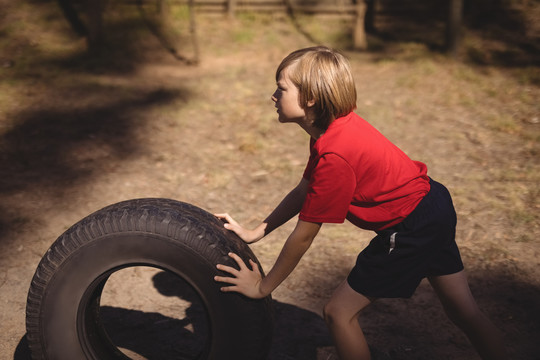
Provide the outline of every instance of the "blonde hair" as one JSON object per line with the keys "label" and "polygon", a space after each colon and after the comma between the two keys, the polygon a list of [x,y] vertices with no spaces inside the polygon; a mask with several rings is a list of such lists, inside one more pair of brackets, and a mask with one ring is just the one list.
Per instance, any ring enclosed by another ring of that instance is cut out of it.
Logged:
{"label": "blonde hair", "polygon": [[306,108],[308,103],[312,100],[316,116],[313,125],[321,129],[326,130],[332,121],[337,118],[346,115],[355,109],[357,97],[355,85],[348,60],[340,53],[332,49],[322,46],[318,46],[296,50],[283,59],[276,72],[276,80],[277,82],[282,71],[287,67],[287,73],[291,81],[299,90],[299,102],[301,107]]}

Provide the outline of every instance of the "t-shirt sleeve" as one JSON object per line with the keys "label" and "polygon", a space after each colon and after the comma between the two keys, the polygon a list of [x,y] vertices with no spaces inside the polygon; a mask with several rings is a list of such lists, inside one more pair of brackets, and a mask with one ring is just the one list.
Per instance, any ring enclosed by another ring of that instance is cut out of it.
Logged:
{"label": "t-shirt sleeve", "polygon": [[318,159],[318,161],[310,172],[308,192],[299,216],[301,220],[310,222],[333,223],[343,223],[347,215],[354,193],[356,186],[356,177],[354,172],[350,165],[342,158],[335,154],[326,154]]}

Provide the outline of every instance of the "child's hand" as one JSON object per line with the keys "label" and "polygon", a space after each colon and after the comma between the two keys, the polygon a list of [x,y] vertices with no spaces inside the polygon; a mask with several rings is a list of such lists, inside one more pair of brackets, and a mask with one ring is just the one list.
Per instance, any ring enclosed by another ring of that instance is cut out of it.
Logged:
{"label": "child's hand", "polygon": [[260,226],[254,230],[250,230],[245,228],[238,223],[227,213],[221,214],[215,214],[213,215],[225,222],[224,227],[229,230],[233,231],[235,233],[245,242],[249,244],[253,243],[261,239],[264,235],[264,230]]}
{"label": "child's hand", "polygon": [[253,260],[249,260],[252,269],[249,269],[240,257],[233,253],[229,253],[229,256],[235,260],[239,266],[239,270],[229,266],[218,264],[217,268],[232,275],[233,277],[214,276],[214,281],[232,284],[232,286],[221,287],[221,291],[226,292],[238,292],[248,297],[256,299],[268,296],[261,289],[262,277],[257,264]]}

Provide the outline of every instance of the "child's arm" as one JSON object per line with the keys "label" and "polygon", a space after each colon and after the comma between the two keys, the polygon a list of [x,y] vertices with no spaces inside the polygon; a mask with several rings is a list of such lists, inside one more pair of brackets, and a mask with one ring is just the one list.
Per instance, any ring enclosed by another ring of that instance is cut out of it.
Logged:
{"label": "child's arm", "polygon": [[263,224],[267,224],[264,229],[264,234],[265,236],[288,221],[293,217],[299,213],[307,195],[309,185],[309,181],[303,177],[298,185],[285,197],[269,216],[264,220]]}
{"label": "child's arm", "polygon": [[228,214],[216,214],[217,217],[226,221],[225,228],[234,232],[247,243],[253,243],[261,239],[275,229],[282,225],[300,212],[308,190],[308,180],[303,178],[297,186],[292,190],[288,194],[281,202],[263,222],[253,230],[248,230],[239,224]]}
{"label": "child's arm", "polygon": [[321,224],[307,222],[299,220],[294,230],[288,238],[282,249],[280,254],[273,267],[265,278],[262,277],[256,264],[250,259],[251,270],[246,266],[239,256],[233,253],[229,254],[239,265],[240,270],[224,265],[218,264],[217,268],[232,275],[234,277],[226,277],[216,276],[215,281],[232,284],[232,286],[221,287],[221,290],[225,292],[233,291],[241,293],[246,296],[253,298],[262,298],[268,295],[283,282],[294,269],[311,244],[320,229]]}

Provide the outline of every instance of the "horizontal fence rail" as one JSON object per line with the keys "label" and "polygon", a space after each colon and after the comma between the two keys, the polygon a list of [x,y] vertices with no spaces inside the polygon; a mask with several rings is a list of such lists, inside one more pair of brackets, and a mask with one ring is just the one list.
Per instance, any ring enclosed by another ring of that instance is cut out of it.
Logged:
{"label": "horizontal fence rail", "polygon": [[[224,13],[231,17],[235,16],[237,12],[277,12],[286,13],[292,16],[299,13],[314,14],[335,14],[343,18],[348,17],[353,23],[352,35],[354,48],[360,50],[367,49],[366,29],[375,30],[375,17],[388,15],[397,12],[406,13],[412,21],[424,20],[435,14],[437,18],[443,14],[446,24],[445,44],[449,52],[456,56],[460,41],[463,6],[464,0],[321,0],[317,1],[311,0],[119,0],[126,4],[156,6],[163,14],[167,5],[180,4],[188,6],[191,14],[190,18],[192,33],[195,33],[195,21],[192,16],[193,12]],[[79,33],[86,35],[89,44],[98,43],[101,36],[102,13],[105,8],[106,0],[57,0],[62,7],[66,16],[74,28],[81,27]],[[76,6],[85,3],[91,6],[86,6],[89,25],[86,29],[76,14]]]}
{"label": "horizontal fence rail", "polygon": [[[212,12],[226,12],[230,9],[233,8],[239,11],[270,12],[282,12],[291,11],[303,13],[314,14],[318,13],[348,15],[354,16],[358,5],[351,3],[336,4],[336,2],[292,2],[284,0],[204,0],[167,0],[168,3],[173,4],[191,5],[196,9],[204,10]],[[125,0],[125,4],[149,4],[159,2],[154,0]]]}

